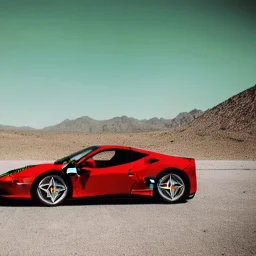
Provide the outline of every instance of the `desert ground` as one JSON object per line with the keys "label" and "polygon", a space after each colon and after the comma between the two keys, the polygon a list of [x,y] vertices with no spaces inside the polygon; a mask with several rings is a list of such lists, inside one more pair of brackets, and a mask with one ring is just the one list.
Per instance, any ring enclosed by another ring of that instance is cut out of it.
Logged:
{"label": "desert ground", "polygon": [[[256,255],[256,161],[197,161],[198,191],[193,199],[184,203],[169,205],[150,199],[127,199],[67,201],[64,205],[52,208],[35,206],[29,202],[15,201],[8,201],[4,200],[0,202],[0,225],[1,229],[0,254],[4,256],[36,255],[40,256],[49,255],[63,256],[68,255],[137,255],[174,255],[181,256],[186,255],[197,256],[202,255],[217,256],[222,255],[229,256],[245,256]],[[25,160],[27,161],[0,161],[0,169],[4,170],[31,163],[35,163],[40,161]]]}
{"label": "desert ground", "polygon": [[131,255],[164,255],[168,254],[183,255],[233,255],[256,255],[256,138],[253,133],[220,131],[212,133],[194,130],[185,127],[171,131],[138,133],[100,134],[57,132],[44,132],[0,131],[0,173],[10,169],[24,166],[30,164],[51,161],[90,145],[101,144],[118,144],[144,148],[168,154],[192,157],[196,159],[198,183],[198,191],[195,198],[185,203],[170,205],[161,203],[153,199],[127,199],[67,201],[64,205],[52,208],[46,207],[38,207],[29,202],[0,200],[0,224],[2,235],[0,242],[0,255],[16,256],[21,255]]}
{"label": "desert ground", "polygon": [[25,159],[38,160],[42,159],[49,160],[53,160],[79,150],[90,145],[109,144],[114,144],[127,145],[157,151],[162,153],[190,157],[200,160],[256,160],[256,133],[218,131],[214,133],[192,130],[185,126],[184,128],[161,132],[128,133],[110,134],[100,134],[61,132],[48,132],[38,131],[34,132],[10,131],[0,131],[0,160],[27,160]]}

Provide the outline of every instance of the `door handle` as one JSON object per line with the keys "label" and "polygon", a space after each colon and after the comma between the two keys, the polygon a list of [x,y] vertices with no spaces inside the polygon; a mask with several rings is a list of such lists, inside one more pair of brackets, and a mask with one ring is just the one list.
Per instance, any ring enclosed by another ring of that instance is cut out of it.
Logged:
{"label": "door handle", "polygon": [[128,176],[133,176],[133,172],[132,174],[131,169],[129,169],[128,172]]}

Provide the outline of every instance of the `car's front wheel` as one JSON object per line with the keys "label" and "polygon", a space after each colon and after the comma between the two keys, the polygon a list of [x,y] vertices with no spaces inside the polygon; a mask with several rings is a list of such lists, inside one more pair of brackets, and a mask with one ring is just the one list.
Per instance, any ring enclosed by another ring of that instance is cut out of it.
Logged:
{"label": "car's front wheel", "polygon": [[157,185],[156,190],[157,188],[157,193],[162,200],[168,203],[175,203],[184,200],[187,194],[188,187],[186,183],[184,178],[179,174],[175,172],[167,172],[169,173],[164,173],[158,178]]}
{"label": "car's front wheel", "polygon": [[38,179],[37,180],[34,185],[34,188],[32,192],[33,193],[33,197],[40,203],[49,206],[55,206],[61,204],[66,198],[68,194],[69,190],[69,188],[64,178],[57,174],[49,174],[44,176],[43,176]]}

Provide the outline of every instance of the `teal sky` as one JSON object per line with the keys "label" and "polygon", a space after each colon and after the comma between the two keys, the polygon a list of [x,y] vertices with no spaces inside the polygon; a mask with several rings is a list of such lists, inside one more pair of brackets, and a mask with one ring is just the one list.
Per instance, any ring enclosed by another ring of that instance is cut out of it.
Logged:
{"label": "teal sky", "polygon": [[0,0],[0,124],[21,126],[26,125],[38,128],[58,123],[67,118],[72,119],[83,116],[88,116],[100,120],[125,115],[141,119],[155,117],[173,118],[180,112],[189,111],[195,108],[205,110],[242,91],[256,84],[256,10],[254,1],[238,0],[223,1],[168,0],[144,1],[134,0],[52,1]]}

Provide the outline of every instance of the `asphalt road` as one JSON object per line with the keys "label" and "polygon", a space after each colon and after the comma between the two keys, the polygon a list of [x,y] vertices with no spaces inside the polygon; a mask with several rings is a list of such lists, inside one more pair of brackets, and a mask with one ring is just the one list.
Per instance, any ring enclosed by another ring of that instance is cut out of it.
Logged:
{"label": "asphalt road", "polygon": [[[195,198],[185,203],[172,205],[162,204],[156,201],[147,199],[138,199],[134,200],[126,199],[71,201],[62,206],[52,208],[48,207],[37,207],[28,202],[13,202],[1,201],[0,206],[0,228],[1,232],[0,251],[0,256],[11,255],[51,255],[55,256],[62,255],[176,255],[246,255],[256,255],[256,162],[230,161],[197,161],[198,173],[198,192]],[[35,163],[35,161],[0,161],[0,173],[11,167],[21,167],[28,163]]]}

